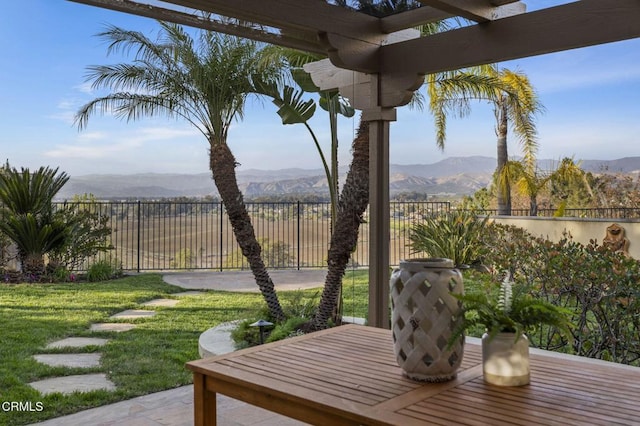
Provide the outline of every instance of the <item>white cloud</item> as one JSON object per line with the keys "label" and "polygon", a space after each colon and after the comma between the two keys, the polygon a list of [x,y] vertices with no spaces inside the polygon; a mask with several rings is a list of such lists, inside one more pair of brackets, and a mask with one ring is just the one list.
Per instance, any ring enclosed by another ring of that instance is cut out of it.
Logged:
{"label": "white cloud", "polygon": [[71,110],[64,110],[66,111],[62,111],[52,114],[51,114],[46,117],[52,119],[56,120],[61,121],[70,125],[74,123],[75,116],[75,112]]}
{"label": "white cloud", "polygon": [[169,141],[173,139],[190,138],[199,135],[195,129],[179,129],[164,127],[146,127],[129,131],[127,136],[119,136],[101,132],[82,133],[78,136],[76,144],[62,144],[42,154],[50,158],[61,158],[81,160],[111,159],[116,160],[131,155],[148,142]]}
{"label": "white cloud", "polygon": [[89,94],[93,94],[94,92],[91,82],[86,82],[75,86],[72,88],[82,93]]}
{"label": "white cloud", "polygon": [[78,135],[78,140],[81,141],[89,142],[99,140],[103,140],[107,138],[108,136],[109,135],[103,132],[83,132]]}

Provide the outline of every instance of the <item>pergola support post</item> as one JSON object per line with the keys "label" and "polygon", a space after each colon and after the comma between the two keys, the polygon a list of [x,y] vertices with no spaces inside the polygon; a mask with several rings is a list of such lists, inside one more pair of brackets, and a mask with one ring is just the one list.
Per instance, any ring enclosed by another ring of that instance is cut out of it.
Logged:
{"label": "pergola support post", "polygon": [[369,162],[370,166],[369,191],[370,196],[369,215],[369,288],[368,326],[390,329],[389,312],[389,283],[390,253],[389,249],[390,229],[389,172],[389,148],[390,122],[396,120],[396,108],[385,108],[379,107],[363,111],[362,119],[369,122]]}

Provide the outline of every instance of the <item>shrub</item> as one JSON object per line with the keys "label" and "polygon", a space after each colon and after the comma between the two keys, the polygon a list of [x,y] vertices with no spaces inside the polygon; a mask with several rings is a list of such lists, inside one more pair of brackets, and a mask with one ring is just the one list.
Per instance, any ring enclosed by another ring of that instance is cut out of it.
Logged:
{"label": "shrub", "polygon": [[[295,261],[295,256],[291,252],[291,246],[285,242],[279,241],[273,242],[267,238],[260,238],[258,241],[261,247],[262,253],[262,258],[267,268],[286,268],[291,266]],[[225,267],[230,269],[241,268],[244,258],[240,250],[235,250],[227,256],[225,263]]]}
{"label": "shrub", "polygon": [[548,328],[540,328],[530,336],[532,345],[547,349],[557,349],[583,356],[636,365],[640,364],[640,288],[640,262],[599,245],[593,240],[587,246],[573,241],[570,235],[566,235],[558,243],[533,236],[518,228],[493,224],[489,239],[494,240],[491,260],[496,270],[510,270],[515,280],[531,288],[532,295],[546,300],[556,305],[572,309],[573,341],[571,345]]}
{"label": "shrub", "polygon": [[281,340],[303,334],[305,334],[299,330],[300,326],[305,323],[310,319],[308,318],[296,317],[292,317],[285,321],[284,323],[276,325],[274,329],[270,332],[268,337],[265,342],[271,342]]}
{"label": "shrub", "polygon": [[0,225],[0,230],[16,244],[23,273],[32,281],[39,280],[45,269],[44,255],[64,244],[67,234],[65,226],[53,212],[52,201],[54,197],[70,178],[64,172],[58,173],[58,169],[53,169],[42,167],[33,172],[26,168],[19,170],[10,167],[7,163],[0,174],[0,200],[2,207]]}
{"label": "shrub", "polygon": [[286,317],[291,318],[295,317],[300,318],[305,318],[309,319],[315,312],[318,305],[320,292],[316,292],[310,297],[306,296],[304,291],[298,289],[291,294],[291,296],[282,300],[282,307]]}
{"label": "shrub", "polygon": [[485,246],[483,242],[483,237],[488,218],[480,219],[472,212],[459,210],[425,218],[423,222],[417,222],[412,225],[409,236],[411,253],[424,253],[431,257],[440,257],[452,259],[457,266],[480,263],[485,251]]}
{"label": "shrub", "polygon": [[75,277],[75,275],[72,275],[70,271],[64,267],[60,267],[62,266],[56,268],[50,273],[50,277],[53,282],[64,282],[73,281],[72,276]]}
{"label": "shrub", "polygon": [[66,203],[55,214],[65,226],[67,236],[63,245],[51,251],[50,260],[54,265],[63,267],[71,271],[78,270],[88,259],[114,248],[108,241],[111,234],[111,229],[108,225],[109,217],[100,213],[99,206],[92,195],[86,195],[75,199],[72,203]]}
{"label": "shrub", "polygon": [[104,281],[112,279],[118,277],[122,275],[122,271],[121,267],[118,262],[105,259],[96,262],[91,265],[88,270],[86,276],[87,280],[91,282]]}
{"label": "shrub", "polygon": [[266,307],[259,311],[254,319],[248,319],[240,322],[236,328],[231,332],[231,337],[235,344],[236,349],[240,349],[253,346],[260,344],[260,333],[259,328],[250,325],[260,319],[264,319],[274,323],[273,327],[265,330],[264,336],[265,342],[280,340],[303,333],[297,329],[302,325],[307,322],[314,313],[318,306],[319,291],[309,297],[301,290],[296,290],[282,298],[282,307],[285,314],[288,319],[281,323],[277,323],[270,317],[268,309]]}
{"label": "shrub", "polygon": [[196,263],[196,257],[190,249],[186,248],[178,251],[175,256],[170,263],[170,267],[174,269],[190,269],[194,267]]}

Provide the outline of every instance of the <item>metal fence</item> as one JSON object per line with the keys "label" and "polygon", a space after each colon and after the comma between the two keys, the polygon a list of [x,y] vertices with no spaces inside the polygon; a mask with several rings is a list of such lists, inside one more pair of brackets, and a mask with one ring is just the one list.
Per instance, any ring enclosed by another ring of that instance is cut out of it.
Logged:
{"label": "metal fence", "polygon": [[[206,269],[211,270],[248,269],[248,264],[241,254],[223,205],[218,202],[172,202],[133,201],[86,203],[86,207],[108,217],[108,225],[112,230],[110,242],[114,248],[106,256],[121,263],[124,269],[129,271],[184,270]],[[245,203],[256,234],[263,248],[263,257],[268,268],[296,269],[325,267],[330,235],[330,207],[329,203],[289,202],[270,203]],[[390,260],[392,265],[397,265],[401,259],[410,257],[409,232],[411,225],[427,216],[452,210],[449,202],[391,202],[390,207]],[[640,218],[640,209],[617,208],[613,209],[566,209],[565,217]],[[365,212],[364,222],[360,227],[359,239],[351,261],[354,267],[368,267],[369,226]],[[541,210],[539,216],[553,216],[553,210]],[[513,216],[526,216],[528,211],[513,210]],[[496,214],[487,210],[485,214]]]}
{"label": "metal fence", "polygon": [[[565,209],[562,213],[562,217],[583,218],[595,218],[618,219],[636,219],[640,218],[640,209],[636,208],[616,207],[611,208],[575,208]],[[537,216],[540,217],[553,217],[557,215],[558,209],[539,209]],[[529,216],[529,209],[513,209],[511,212],[511,216]],[[483,210],[482,214],[497,215],[497,210]]]}
{"label": "metal fence", "polygon": [[[107,202],[89,203],[83,208],[89,208],[109,218],[108,225],[112,230],[110,242],[114,248],[106,256],[121,263],[124,270],[134,271],[214,269],[248,269],[248,264],[241,254],[223,205],[217,202],[163,202],[133,201],[129,202]],[[330,207],[329,203],[284,202],[280,203],[245,203],[256,234],[262,246],[265,262],[269,268],[297,269],[325,267],[330,235]],[[450,210],[450,202],[393,202],[390,207],[391,225],[391,250],[392,264],[409,255],[408,230],[412,222],[428,215]],[[366,213],[364,222],[360,228],[360,236],[351,260],[354,266],[368,266],[368,238],[369,230]]]}

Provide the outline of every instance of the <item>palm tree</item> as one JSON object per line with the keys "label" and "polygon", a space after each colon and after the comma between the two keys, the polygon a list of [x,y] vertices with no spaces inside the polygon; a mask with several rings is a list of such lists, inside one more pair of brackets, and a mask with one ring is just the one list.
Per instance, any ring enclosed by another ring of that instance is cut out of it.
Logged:
{"label": "palm tree", "polygon": [[[352,159],[347,177],[339,199],[337,220],[331,236],[328,258],[328,270],[318,310],[307,326],[311,330],[327,328],[328,322],[339,303],[343,277],[351,255],[356,245],[360,224],[367,207],[369,198],[369,124],[361,119],[352,148]],[[480,97],[496,91],[502,84],[494,76],[483,74],[484,67],[469,69],[466,73],[443,73],[427,77],[427,83],[432,84],[438,83],[445,87],[457,87],[456,96]],[[375,13],[398,12],[404,8],[417,6],[417,2],[401,0],[387,0],[380,4]],[[448,28],[445,22],[438,25],[424,26],[421,30],[429,33]],[[361,8],[372,6],[370,1],[359,1]],[[420,107],[420,101],[415,104]]]}
{"label": "palm tree", "polygon": [[208,141],[212,176],[226,210],[237,241],[248,262],[273,318],[278,321],[285,318],[272,281],[261,257],[261,249],[237,183],[235,169],[238,164],[227,143],[229,128],[234,119],[242,119],[246,97],[255,91],[255,80],[276,79],[280,70],[275,67],[265,67],[261,59],[261,46],[254,42],[207,31],[199,31],[199,44],[178,25],[160,21],[161,31],[157,41],[151,40],[141,33],[112,26],[99,35],[110,43],[108,53],[116,51],[135,52],[133,63],[105,66],[90,66],[88,80],[93,81],[93,87],[111,89],[112,93],[95,99],[81,107],[76,116],[76,123],[80,129],[85,128],[90,116],[97,112],[113,111],[117,117],[132,121],[145,116],[161,115],[185,120],[196,128]]}
{"label": "palm tree", "polygon": [[317,330],[327,328],[329,321],[334,315],[341,299],[342,280],[352,253],[356,246],[358,238],[360,225],[363,221],[363,216],[369,203],[369,123],[360,119],[360,124],[355,138],[352,145],[352,158],[346,180],[343,186],[338,205],[337,219],[331,235],[328,257],[328,270],[318,309],[313,317],[306,326],[306,330]]}
{"label": "palm tree", "polygon": [[66,183],[70,177],[64,172],[58,173],[58,169],[53,169],[42,167],[33,172],[26,168],[19,170],[6,166],[0,174],[0,201],[2,205],[0,231],[16,244],[23,274],[30,276],[39,277],[45,270],[44,255],[64,245],[68,232],[67,226],[59,215],[55,214],[52,202],[54,197]]}
{"label": "palm tree", "polygon": [[550,174],[540,173],[537,168],[532,170],[525,166],[522,162],[509,160],[496,175],[495,181],[497,189],[497,194],[504,194],[510,192],[509,184],[514,181],[516,190],[520,193],[529,198],[529,216],[537,216],[538,212],[538,203],[537,201],[539,193],[548,185],[551,178]]}
{"label": "palm tree", "polygon": [[[493,104],[496,119],[497,151],[497,174],[501,173],[508,161],[507,137],[510,126],[519,140],[524,152],[524,163],[529,170],[535,170],[535,156],[538,146],[536,136],[535,115],[542,112],[543,108],[539,101],[536,93],[525,74],[505,69],[498,70],[496,66],[485,66],[479,68],[488,76],[494,77],[501,84],[495,89],[476,96],[460,90],[458,86],[440,83],[436,81],[429,84],[430,108],[435,118],[437,133],[437,142],[440,147],[444,144],[446,129],[446,116],[448,112],[455,111],[461,116],[466,116],[470,111],[470,100],[488,101]],[[510,181],[508,173],[505,173],[502,189],[497,192],[498,206],[498,215],[511,215]],[[464,72],[455,70],[454,74]]]}
{"label": "palm tree", "polygon": [[[565,184],[576,182],[584,185],[590,196],[593,196],[590,186],[586,178],[586,174],[581,168],[579,163],[575,163],[572,158],[564,158],[555,169],[544,172],[532,168],[523,161],[508,161],[496,177],[496,185],[498,189],[498,193],[507,191],[505,188],[505,182],[514,182],[516,188],[519,193],[529,198],[529,216],[538,216],[538,197],[543,190],[548,189],[553,182],[559,182]],[[565,206],[560,206],[561,210]]]}

